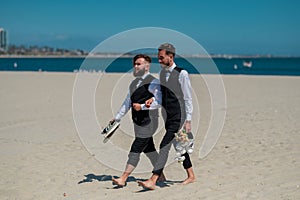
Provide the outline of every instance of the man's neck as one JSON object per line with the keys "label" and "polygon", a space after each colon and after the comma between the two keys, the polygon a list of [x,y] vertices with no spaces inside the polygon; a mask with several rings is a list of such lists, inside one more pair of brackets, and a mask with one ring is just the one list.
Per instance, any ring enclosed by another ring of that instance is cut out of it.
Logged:
{"label": "man's neck", "polygon": [[171,71],[176,67],[176,65],[173,61],[172,65],[171,65],[167,67],[166,66],[166,70]]}
{"label": "man's neck", "polygon": [[151,73],[149,72],[145,72],[144,75],[140,76],[135,77],[137,78],[141,78],[144,79]]}

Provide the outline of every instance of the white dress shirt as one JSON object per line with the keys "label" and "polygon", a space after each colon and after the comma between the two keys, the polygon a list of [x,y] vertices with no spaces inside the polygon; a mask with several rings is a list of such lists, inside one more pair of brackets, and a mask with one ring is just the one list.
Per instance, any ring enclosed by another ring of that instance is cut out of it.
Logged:
{"label": "white dress shirt", "polygon": [[[181,86],[181,89],[183,93],[183,98],[185,103],[186,119],[187,120],[189,121],[192,120],[193,105],[192,102],[192,91],[190,79],[187,71],[182,69],[179,75],[179,82]],[[170,75],[170,74],[174,69],[176,66],[176,64],[174,62],[173,65],[167,68],[168,71],[166,73],[166,80],[167,82]]]}
{"label": "white dress shirt", "polygon": [[[143,102],[143,104],[141,104],[141,109],[144,110],[151,110],[160,108],[161,102],[161,95],[160,84],[158,80],[159,79],[154,79],[150,84],[148,90],[150,92],[154,95],[152,103],[148,109]],[[130,97],[130,91],[128,91],[127,95],[115,118],[118,121],[120,121],[123,116],[129,111],[132,106],[132,105]],[[140,78],[144,79],[151,73],[146,73]],[[138,86],[140,85],[142,81],[140,80],[137,85]]]}

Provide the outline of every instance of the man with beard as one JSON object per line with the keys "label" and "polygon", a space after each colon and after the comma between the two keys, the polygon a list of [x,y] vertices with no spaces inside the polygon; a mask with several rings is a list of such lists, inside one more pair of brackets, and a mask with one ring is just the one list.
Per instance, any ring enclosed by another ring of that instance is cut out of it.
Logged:
{"label": "man with beard", "polygon": [[[150,74],[150,67],[151,59],[149,56],[142,54],[138,54],[133,59],[133,66],[134,68],[133,75],[137,78],[132,81],[129,87],[129,91],[122,105],[114,119],[110,121],[120,121],[123,116],[131,109],[132,113],[132,118],[134,125],[135,138],[132,144],[125,169],[125,170],[120,178],[112,178],[113,183],[122,187],[126,185],[126,181],[137,165],[139,161],[141,152],[144,152],[151,162],[153,166],[157,162],[158,154],[155,147],[153,139],[153,135],[157,129],[158,125],[158,109],[161,103],[161,94],[159,80]],[[162,173],[158,181],[162,181],[166,179]],[[151,99],[151,105],[145,105],[145,101]]]}
{"label": "man with beard", "polygon": [[[175,134],[183,127],[188,134],[192,137],[191,128],[191,123],[193,107],[192,102],[192,93],[190,79],[187,71],[177,66],[174,61],[175,53],[175,48],[172,44],[164,43],[158,47],[158,60],[162,68],[160,75],[160,79],[162,98],[162,106],[165,112],[162,113],[164,118],[166,132],[160,144],[160,147],[158,160],[152,172],[151,178],[145,181],[138,182],[139,185],[145,188],[151,189],[155,189],[156,182],[162,173],[166,163],[171,145],[174,143]],[[187,178],[181,183],[185,185],[196,181],[192,165],[188,151],[182,155],[184,157],[183,166],[187,173]],[[151,104],[151,99],[145,103],[147,104]]]}

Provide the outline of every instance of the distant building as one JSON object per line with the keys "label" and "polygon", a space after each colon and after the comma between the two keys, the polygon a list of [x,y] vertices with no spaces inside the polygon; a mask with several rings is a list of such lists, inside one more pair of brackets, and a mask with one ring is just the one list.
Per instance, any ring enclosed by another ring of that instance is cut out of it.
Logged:
{"label": "distant building", "polygon": [[0,28],[0,49],[3,50],[7,50],[7,38],[6,31],[2,28]]}

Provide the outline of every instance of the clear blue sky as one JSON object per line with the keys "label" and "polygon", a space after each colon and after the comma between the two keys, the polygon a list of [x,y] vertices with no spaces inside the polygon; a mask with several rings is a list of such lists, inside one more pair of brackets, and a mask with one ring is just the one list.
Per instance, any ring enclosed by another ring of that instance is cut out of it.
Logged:
{"label": "clear blue sky", "polygon": [[28,0],[24,1],[10,0],[1,0],[0,17],[0,26],[8,31],[9,41],[12,44],[39,45],[46,45],[54,47],[71,48],[79,48],[87,50],[91,50],[100,42],[111,36],[130,29],[144,27],[160,27],[175,30],[190,36],[197,41],[210,53],[243,54],[300,55],[300,0],[215,0],[207,1],[198,0],[193,1],[185,0],[154,0],[150,1],[136,0],[125,1],[121,0],[100,1],[96,0],[75,1],[71,0]]}

